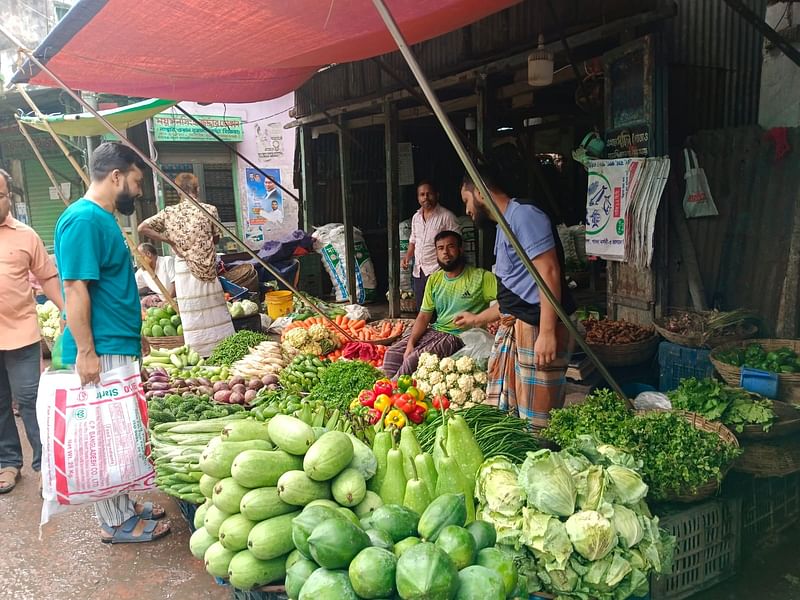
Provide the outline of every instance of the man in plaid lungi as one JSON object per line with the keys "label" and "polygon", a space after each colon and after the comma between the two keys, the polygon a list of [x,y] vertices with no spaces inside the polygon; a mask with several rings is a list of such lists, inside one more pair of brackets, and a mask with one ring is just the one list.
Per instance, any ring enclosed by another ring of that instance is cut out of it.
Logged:
{"label": "man in plaid lungi", "polygon": [[[530,419],[534,428],[539,429],[548,426],[550,410],[563,406],[570,349],[570,337],[564,325],[560,323],[553,307],[546,299],[542,302],[538,288],[502,230],[498,226],[495,247],[496,262],[495,271],[498,281],[498,303],[478,315],[461,314],[456,319],[456,324],[463,327],[480,326],[500,318],[501,322],[489,362],[489,377],[486,402]],[[557,232],[548,214],[533,201],[513,198],[504,191],[497,179],[488,169],[481,169],[481,175],[499,209],[504,215],[512,231],[554,295],[560,300],[569,315],[576,307],[564,280],[564,255]],[[484,199],[468,175],[462,183],[461,193],[467,212],[478,225],[492,220]]]}

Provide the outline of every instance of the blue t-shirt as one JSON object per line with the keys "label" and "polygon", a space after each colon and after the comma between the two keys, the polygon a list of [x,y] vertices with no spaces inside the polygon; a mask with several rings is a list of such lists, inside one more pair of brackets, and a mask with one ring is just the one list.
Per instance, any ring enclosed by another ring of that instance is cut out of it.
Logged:
{"label": "blue t-shirt", "polygon": [[[69,206],[57,221],[55,232],[55,251],[57,264],[62,281],[71,280],[87,281],[91,302],[91,327],[97,355],[114,355],[139,356],[141,349],[140,333],[141,325],[141,310],[132,261],[125,239],[112,214],[90,200],[80,199]],[[62,361],[66,364],[74,364],[77,352],[75,341],[68,327],[64,329]],[[65,308],[69,315],[69,306]]]}
{"label": "blue t-shirt", "polygon": [[[504,216],[528,257],[534,258],[554,248],[555,243],[549,218],[544,212],[532,205],[518,203],[514,198],[509,203]],[[498,225],[495,246],[496,265],[495,274],[498,280],[508,289],[525,301],[531,304],[540,304],[540,296],[538,287],[528,272],[503,231]]]}

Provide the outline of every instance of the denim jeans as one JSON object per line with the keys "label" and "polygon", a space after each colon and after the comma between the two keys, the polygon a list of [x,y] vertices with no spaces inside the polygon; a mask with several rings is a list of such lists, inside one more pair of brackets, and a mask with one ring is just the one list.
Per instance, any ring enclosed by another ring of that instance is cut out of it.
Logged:
{"label": "denim jeans", "polygon": [[40,468],[42,449],[36,413],[36,402],[40,375],[41,343],[37,343],[14,350],[0,350],[0,467],[21,467],[23,463],[22,449],[12,409],[12,397],[16,400],[29,442],[33,450],[32,469],[37,472]]}

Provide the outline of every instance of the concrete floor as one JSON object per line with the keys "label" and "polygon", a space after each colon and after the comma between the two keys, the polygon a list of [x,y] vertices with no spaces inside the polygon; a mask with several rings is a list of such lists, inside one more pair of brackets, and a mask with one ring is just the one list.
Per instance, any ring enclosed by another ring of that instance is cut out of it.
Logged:
{"label": "concrete floor", "polygon": [[[172,526],[170,534],[163,539],[150,543],[109,545],[99,542],[99,529],[91,507],[80,507],[70,512],[57,515],[45,527],[40,541],[38,527],[40,519],[41,501],[38,492],[38,476],[25,468],[17,486],[12,492],[0,496],[0,531],[3,537],[0,543],[0,600],[103,600],[112,598],[144,600],[181,599],[218,600],[231,597],[229,588],[217,585],[205,571],[202,562],[193,558],[188,549],[189,529],[174,501],[166,495],[156,492],[143,496],[164,506]],[[23,442],[28,462],[30,456],[27,444]]]}
{"label": "concrete floor", "polygon": [[[202,563],[191,556],[188,549],[189,528],[173,500],[157,491],[143,497],[158,502],[166,509],[173,529],[166,538],[152,543],[111,545],[102,544],[98,538],[99,528],[90,507],[80,507],[70,512],[56,515],[44,529],[40,541],[38,527],[42,500],[38,494],[38,478],[28,470],[23,470],[23,475],[14,491],[0,496],[0,531],[4,535],[0,546],[1,600],[103,600],[107,599],[156,600],[175,599],[220,600],[232,597],[229,588],[217,585],[205,571]],[[797,558],[797,541],[800,537],[800,526],[794,526],[777,538],[753,551],[742,564],[736,577],[692,597],[688,600],[800,600],[800,562]],[[31,455],[26,443],[22,441],[27,461]]]}

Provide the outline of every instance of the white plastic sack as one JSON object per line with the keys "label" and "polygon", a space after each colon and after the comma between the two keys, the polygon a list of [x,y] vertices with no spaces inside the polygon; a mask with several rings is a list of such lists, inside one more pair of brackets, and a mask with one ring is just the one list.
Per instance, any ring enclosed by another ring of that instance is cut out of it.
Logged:
{"label": "white plastic sack", "polygon": [[688,149],[684,149],[685,173],[686,188],[683,203],[684,211],[687,218],[718,216],[718,211],[713,200],[705,172],[700,166],[695,151]]}
{"label": "white plastic sack", "polygon": [[453,355],[454,359],[464,356],[471,356],[485,371],[494,342],[494,336],[484,329],[478,328],[473,328],[464,332],[459,335],[460,339],[464,342],[464,346]]}
{"label": "white plastic sack", "polygon": [[41,474],[43,502],[40,525],[47,523],[51,516],[74,506],[111,498],[122,493],[148,490],[154,488],[155,472],[149,460],[150,449],[147,430],[147,408],[137,361],[101,374],[101,385],[82,388],[78,374],[73,371],[46,371],[40,378],[37,405],[37,415],[43,449]]}
{"label": "white plastic sack", "polygon": [[[400,246],[399,261],[405,256],[408,250],[409,240],[411,232],[411,220],[407,219],[399,224],[399,244]],[[407,269],[400,268],[399,283],[401,291],[413,291],[412,274],[412,269],[413,257]]]}
{"label": "white plastic sack", "polygon": [[369,310],[365,307],[360,305],[354,304],[350,304],[343,307],[349,320],[362,320],[368,321],[371,317]]}
{"label": "white plastic sack", "polygon": [[[315,230],[312,236],[314,240],[314,251],[321,255],[323,264],[331,279],[337,301],[344,301],[348,299],[347,280],[347,275],[345,267],[345,230],[342,224],[327,224]],[[356,267],[355,271],[356,279],[356,293],[354,294],[356,302],[361,303],[374,300],[377,284],[373,263],[362,234],[359,229],[354,229],[354,244]]]}
{"label": "white plastic sack", "polygon": [[673,407],[667,395],[659,392],[647,391],[649,392],[640,392],[632,402],[636,410],[652,410],[656,409],[669,410]]}

